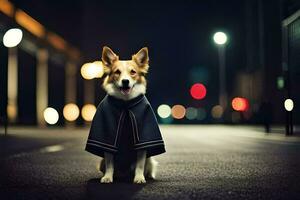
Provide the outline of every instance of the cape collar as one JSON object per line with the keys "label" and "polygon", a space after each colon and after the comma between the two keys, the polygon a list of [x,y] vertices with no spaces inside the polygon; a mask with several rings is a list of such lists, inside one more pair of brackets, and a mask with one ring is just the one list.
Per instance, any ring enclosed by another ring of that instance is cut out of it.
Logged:
{"label": "cape collar", "polygon": [[141,102],[145,97],[145,95],[143,94],[140,95],[134,98],[127,101],[114,97],[110,95],[107,95],[108,101],[112,103],[114,105],[118,107],[125,108],[129,108],[134,106]]}

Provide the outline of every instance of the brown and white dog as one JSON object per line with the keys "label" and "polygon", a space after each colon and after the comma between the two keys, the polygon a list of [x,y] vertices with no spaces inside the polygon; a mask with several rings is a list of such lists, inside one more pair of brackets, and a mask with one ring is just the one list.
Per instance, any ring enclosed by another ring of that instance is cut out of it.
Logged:
{"label": "brown and white dog", "polygon": [[[107,94],[122,100],[128,101],[142,94],[146,94],[146,80],[145,76],[148,71],[149,65],[148,49],[146,47],[141,49],[139,52],[132,56],[132,60],[119,60],[119,58],[110,48],[105,46],[102,52],[102,63],[104,67],[105,71],[107,75],[103,83],[103,87]],[[137,157],[136,162],[134,168],[134,183],[146,183],[145,176],[154,179],[156,174],[156,167],[158,163],[152,157],[146,158],[146,150],[139,150],[137,153]],[[103,162],[105,171],[104,175],[101,179],[101,183],[112,183],[114,174],[114,160],[113,155],[109,153],[104,153],[104,162]]]}

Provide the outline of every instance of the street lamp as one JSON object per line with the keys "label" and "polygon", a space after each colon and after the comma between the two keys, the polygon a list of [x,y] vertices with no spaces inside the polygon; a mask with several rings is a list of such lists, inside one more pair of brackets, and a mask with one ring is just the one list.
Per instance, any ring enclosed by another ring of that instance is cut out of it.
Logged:
{"label": "street lamp", "polygon": [[4,46],[8,48],[8,65],[7,74],[8,78],[7,85],[7,102],[5,114],[5,135],[7,132],[7,125],[8,121],[7,118],[11,121],[16,121],[17,117],[18,110],[17,106],[17,102],[18,80],[18,68],[17,49],[17,45],[19,45],[22,40],[23,36],[23,33],[21,29],[15,28],[14,28],[7,30],[3,37],[3,42]]}
{"label": "street lamp", "polygon": [[284,102],[284,107],[287,112],[286,127],[286,135],[292,135],[293,133],[293,123],[292,112],[294,107],[294,103],[293,100],[288,98]]}
{"label": "street lamp", "polygon": [[96,61],[92,63],[85,63],[81,68],[81,74],[84,79],[90,80],[96,78],[101,78],[103,76],[104,72],[103,66],[101,61]]}
{"label": "street lamp", "polygon": [[79,117],[80,111],[77,105],[73,103],[68,103],[68,104],[64,106],[63,111],[63,115],[67,121],[74,121]]}
{"label": "street lamp", "polygon": [[92,121],[94,116],[96,112],[96,109],[95,105],[91,104],[86,104],[82,107],[81,114],[83,119],[88,122]]}
{"label": "street lamp", "polygon": [[159,117],[164,119],[169,117],[171,114],[171,109],[169,105],[163,104],[161,105],[157,108],[157,112],[159,116]]}
{"label": "street lamp", "polygon": [[52,108],[53,107],[49,107],[45,109],[43,113],[44,114],[44,118],[47,123],[51,125],[53,125],[57,123],[59,119],[59,115],[56,109]]}
{"label": "street lamp", "polygon": [[227,42],[227,35],[223,32],[217,32],[213,35],[213,39],[215,43],[218,47],[219,65],[219,105],[222,106],[223,110],[225,110],[227,105],[227,98],[226,87],[225,60],[225,46]]}
{"label": "street lamp", "polygon": [[215,43],[219,45],[224,45],[227,41],[227,35],[223,32],[217,32],[215,33],[213,38]]}
{"label": "street lamp", "polygon": [[11,28],[13,29],[9,29],[4,35],[3,38],[3,42],[4,46],[10,48],[15,47],[21,42],[23,35],[23,33],[21,29],[15,28]]}

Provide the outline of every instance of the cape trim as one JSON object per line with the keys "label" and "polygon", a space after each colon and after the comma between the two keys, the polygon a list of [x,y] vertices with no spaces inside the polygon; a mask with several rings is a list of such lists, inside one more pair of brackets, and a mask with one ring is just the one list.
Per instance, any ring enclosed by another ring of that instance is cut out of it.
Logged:
{"label": "cape trim", "polygon": [[[139,134],[137,126],[137,121],[135,116],[133,112],[129,109],[128,110],[130,114],[129,115],[131,119],[132,119],[133,116],[133,120],[130,121],[135,124],[135,128],[132,124],[133,128],[132,126],[133,129],[133,132],[135,132],[137,139],[137,141],[135,141],[135,145],[139,140],[140,142],[139,135]],[[132,114],[132,117],[131,116]]]}
{"label": "cape trim", "polygon": [[114,146],[116,146],[118,138],[118,134],[119,134],[120,127],[122,127],[122,125],[120,126],[121,121],[122,123],[122,119],[124,112],[123,110],[119,118],[117,130],[116,136],[114,140]]}
{"label": "cape trim", "polygon": [[109,146],[113,148],[115,148],[117,147],[106,143],[103,143],[95,140],[89,139],[87,140],[92,143],[97,143],[105,146]]}
{"label": "cape trim", "polygon": [[103,146],[103,145],[94,144],[94,143],[87,142],[87,146],[88,145],[99,147],[103,149],[105,149],[115,152],[117,152],[117,150]]}
{"label": "cape trim", "polygon": [[150,147],[164,145],[164,143],[162,142],[159,143],[146,145],[144,146],[134,148],[135,150],[149,148]]}
{"label": "cape trim", "polygon": [[156,140],[154,141],[145,142],[137,144],[133,145],[136,146],[137,146],[137,147],[142,145],[149,144],[147,145],[154,143],[159,143],[159,142],[163,143],[163,140]]}

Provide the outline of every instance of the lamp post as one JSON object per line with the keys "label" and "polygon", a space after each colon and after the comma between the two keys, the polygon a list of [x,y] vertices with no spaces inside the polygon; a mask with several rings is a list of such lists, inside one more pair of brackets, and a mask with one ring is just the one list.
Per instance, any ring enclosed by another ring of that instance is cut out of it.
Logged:
{"label": "lamp post", "polygon": [[15,28],[11,28],[13,29],[9,29],[4,35],[3,38],[3,42],[4,46],[8,48],[8,70],[7,74],[8,78],[7,85],[7,105],[5,117],[5,136],[7,132],[7,125],[9,120],[15,122],[17,118],[18,108],[17,104],[18,80],[18,69],[17,48],[16,48],[22,40],[23,36],[23,33],[21,29]]}
{"label": "lamp post", "polygon": [[284,102],[284,107],[287,113],[286,116],[286,135],[293,135],[293,123],[292,112],[294,107],[294,103],[292,99],[286,99]]}
{"label": "lamp post", "polygon": [[219,103],[222,107],[224,111],[225,110],[227,105],[227,100],[226,83],[225,64],[225,45],[227,41],[227,35],[223,32],[216,32],[213,37],[213,39],[215,43],[218,47],[219,65]]}

